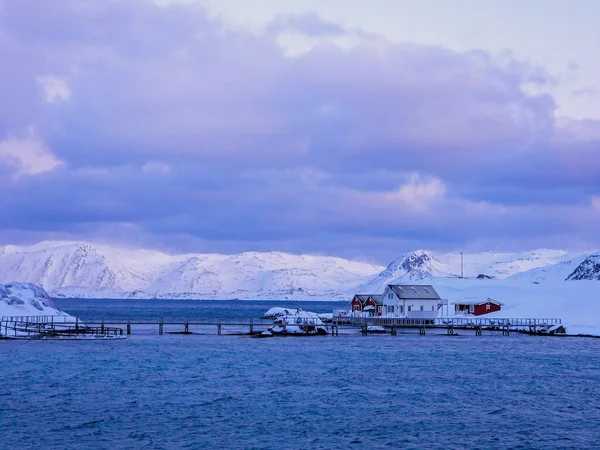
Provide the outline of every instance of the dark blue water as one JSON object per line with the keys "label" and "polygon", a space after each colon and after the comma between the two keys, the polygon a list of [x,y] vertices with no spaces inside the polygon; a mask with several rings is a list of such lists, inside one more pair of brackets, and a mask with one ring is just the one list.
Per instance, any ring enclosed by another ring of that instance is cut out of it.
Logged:
{"label": "dark blue water", "polygon": [[80,317],[84,320],[95,320],[103,317],[107,319],[127,317],[144,318],[154,318],[161,317],[173,319],[183,319],[200,318],[204,319],[259,318],[271,307],[278,306],[293,308],[298,308],[319,313],[330,313],[335,309],[349,309],[349,302],[333,301],[268,301],[218,300],[214,301],[200,300],[113,300],[75,299],[57,299],[56,302],[60,309]]}
{"label": "dark blue water", "polygon": [[498,335],[448,337],[431,335],[363,336],[352,334],[330,337],[252,339],[240,336],[133,335],[125,341],[64,342],[52,341],[0,341],[0,449],[31,448],[150,449],[201,448],[545,448],[598,448],[600,441],[600,381],[599,340]]}

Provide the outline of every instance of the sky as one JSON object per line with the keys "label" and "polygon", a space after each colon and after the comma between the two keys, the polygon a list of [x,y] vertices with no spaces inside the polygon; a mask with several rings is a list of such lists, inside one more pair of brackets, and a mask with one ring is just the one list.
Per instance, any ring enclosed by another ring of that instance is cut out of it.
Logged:
{"label": "sky", "polygon": [[460,0],[391,1],[287,0],[69,0],[56,2],[2,0],[0,10],[0,244],[28,244],[47,239],[82,240],[175,252],[279,251],[331,255],[382,263],[418,247],[440,251],[513,251],[540,248],[594,250],[600,247],[600,60],[596,57],[600,36],[593,19],[600,16],[600,3],[593,0],[562,1]]}

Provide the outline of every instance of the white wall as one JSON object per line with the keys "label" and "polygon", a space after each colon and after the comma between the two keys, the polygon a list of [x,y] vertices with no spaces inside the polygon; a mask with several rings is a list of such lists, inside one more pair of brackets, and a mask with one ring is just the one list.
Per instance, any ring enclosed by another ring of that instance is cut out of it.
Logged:
{"label": "white wall", "polygon": [[[440,300],[417,300],[409,299],[403,300],[398,298],[389,287],[386,287],[382,299],[383,307],[382,316],[417,318],[423,318],[432,319],[438,317],[438,305],[440,304]],[[394,313],[389,313],[387,312],[388,306],[394,306]],[[389,293],[392,293],[393,298],[389,298]],[[410,305],[412,311],[407,311]],[[421,307],[423,307],[423,311],[421,311]],[[401,311],[401,306],[404,309]]]}

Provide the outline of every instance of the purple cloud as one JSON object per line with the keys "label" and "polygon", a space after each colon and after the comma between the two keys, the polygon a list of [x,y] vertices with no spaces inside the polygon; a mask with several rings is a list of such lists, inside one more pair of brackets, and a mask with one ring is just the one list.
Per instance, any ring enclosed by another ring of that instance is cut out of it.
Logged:
{"label": "purple cloud", "polygon": [[[546,84],[551,77],[538,68],[507,56],[500,60],[480,51],[460,53],[440,48],[391,43],[339,27],[311,15],[278,18],[262,35],[227,29],[200,9],[181,6],[159,7],[146,0],[42,3],[23,0],[7,0],[1,24],[0,58],[5,71],[0,72],[0,143],[33,131],[59,164],[47,171],[16,177],[19,168],[0,153],[0,228],[5,236],[14,236],[14,229],[41,238],[59,233],[86,238],[110,233],[117,239],[139,239],[146,245],[226,251],[251,249],[322,252],[386,258],[411,246],[450,247],[473,245],[509,246],[523,243],[557,245],[561,235],[565,245],[599,245],[589,225],[600,218],[591,198],[600,194],[600,125],[595,121],[554,120],[555,102],[549,95],[531,95],[521,88],[526,83]],[[314,41],[312,50],[295,57],[286,57],[276,38],[285,31],[302,33]],[[330,38],[351,35],[360,43],[342,50]]]}

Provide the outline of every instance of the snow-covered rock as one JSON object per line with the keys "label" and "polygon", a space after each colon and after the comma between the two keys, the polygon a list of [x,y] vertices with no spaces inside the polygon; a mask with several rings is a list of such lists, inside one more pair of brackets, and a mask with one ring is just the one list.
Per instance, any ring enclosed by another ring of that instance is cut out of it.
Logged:
{"label": "snow-covered rock", "polygon": [[6,285],[0,284],[0,317],[19,316],[61,315],[69,316],[58,310],[55,304],[44,289],[38,286],[27,283],[11,283]]}
{"label": "snow-covered rock", "polygon": [[600,254],[595,254],[586,258],[566,279],[569,280],[600,280]]}
{"label": "snow-covered rock", "polygon": [[272,317],[274,320],[274,325],[267,330],[272,334],[275,335],[319,335],[327,334],[327,330],[323,322],[317,313],[302,310],[301,308],[292,309],[288,308],[272,308],[264,314],[263,317]]}

